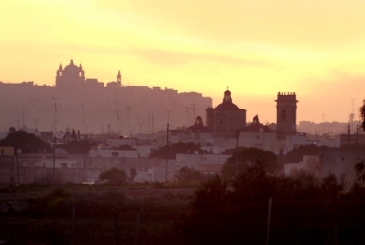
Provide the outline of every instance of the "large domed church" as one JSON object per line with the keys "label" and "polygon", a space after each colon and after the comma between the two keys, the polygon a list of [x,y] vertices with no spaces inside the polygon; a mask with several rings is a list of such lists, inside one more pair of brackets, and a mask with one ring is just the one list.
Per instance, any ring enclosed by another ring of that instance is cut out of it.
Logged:
{"label": "large domed church", "polygon": [[231,93],[228,89],[224,93],[223,102],[215,108],[210,108],[206,109],[206,123],[210,130],[215,131],[224,131],[243,130],[246,126],[246,109],[239,109],[239,107],[232,102]]}
{"label": "large domed church", "polygon": [[[89,87],[100,88],[104,87],[104,84],[93,78],[85,78],[85,73],[83,69],[81,63],[79,66],[75,65],[73,60],[71,60],[69,64],[63,68],[61,63],[56,73],[56,88],[60,89],[75,88],[82,88]],[[115,85],[119,87],[121,86],[121,75],[119,70],[117,77],[117,81],[112,85]]]}

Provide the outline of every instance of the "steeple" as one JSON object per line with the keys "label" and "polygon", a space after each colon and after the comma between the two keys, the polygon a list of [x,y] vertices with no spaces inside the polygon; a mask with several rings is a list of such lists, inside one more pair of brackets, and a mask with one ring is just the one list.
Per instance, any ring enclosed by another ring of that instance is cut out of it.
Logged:
{"label": "steeple", "polygon": [[121,86],[121,74],[119,69],[117,76],[117,85],[120,86]]}
{"label": "steeple", "polygon": [[228,89],[228,86],[227,89],[224,93],[224,95],[223,102],[228,103],[226,102],[232,103],[231,93]]}
{"label": "steeple", "polygon": [[56,77],[58,77],[62,76],[63,68],[62,69],[62,65],[60,62],[59,68],[56,72]]}

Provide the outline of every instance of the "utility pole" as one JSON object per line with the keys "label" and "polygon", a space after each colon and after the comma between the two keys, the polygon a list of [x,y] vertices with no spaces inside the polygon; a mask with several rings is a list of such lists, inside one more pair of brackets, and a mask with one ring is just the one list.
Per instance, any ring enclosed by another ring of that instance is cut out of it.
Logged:
{"label": "utility pole", "polygon": [[55,167],[56,151],[56,145],[55,147],[56,141],[56,136],[54,136],[54,149],[53,164],[52,179],[52,197],[54,197],[54,188],[55,182],[54,184],[55,180]]}
{"label": "utility pole", "polygon": [[350,125],[348,125],[348,145],[350,145]]}
{"label": "utility pole", "polygon": [[169,123],[167,123],[167,127],[166,142],[166,177],[165,179],[167,183],[168,175],[168,150],[169,146],[168,148],[169,144]]}
{"label": "utility pole", "polygon": [[23,105],[22,114],[22,128],[25,129],[25,109]]}
{"label": "utility pole", "polygon": [[21,115],[21,113],[16,113],[17,117],[17,128],[20,129],[19,122],[19,115]]}
{"label": "utility pole", "polygon": [[116,131],[119,132],[120,135],[119,126],[120,122],[119,124],[120,120],[119,119],[119,111],[120,111],[118,108],[116,111],[115,109],[115,113],[117,116],[117,124]]}
{"label": "utility pole", "polygon": [[129,117],[130,115],[129,114],[130,110],[129,112],[130,108],[130,106],[126,106],[127,114],[127,132],[129,135]]}
{"label": "utility pole", "polygon": [[237,178],[238,172],[238,151],[239,135],[239,130],[237,130],[236,135],[236,151],[235,166],[235,175]]}
{"label": "utility pole", "polygon": [[138,124],[140,128],[140,133],[142,133],[142,127],[143,123],[138,123]]}
{"label": "utility pole", "polygon": [[152,120],[151,118],[152,124],[152,132],[150,133],[154,133],[154,115],[152,112]]}
{"label": "utility pole", "polygon": [[35,123],[35,127],[38,131],[38,122],[40,122],[36,119],[34,121]]}
{"label": "utility pole", "polygon": [[150,112],[148,112],[148,116],[147,129],[147,135],[149,133],[150,127]]}
{"label": "utility pole", "polygon": [[164,114],[167,114],[167,121],[169,124],[169,120],[170,110],[166,110],[166,113]]}
{"label": "utility pole", "polygon": [[55,117],[55,123],[54,127],[55,126],[54,130],[55,132],[55,136],[57,133],[57,100],[60,98],[53,98],[51,99],[55,101],[54,105]]}
{"label": "utility pole", "polygon": [[82,130],[82,133],[85,133],[85,127],[84,112],[84,103],[81,104],[82,112],[82,128],[81,126]]}
{"label": "utility pole", "polygon": [[270,231],[271,215],[272,199],[273,198],[269,198],[268,214],[267,229],[266,245],[269,245],[269,237]]}

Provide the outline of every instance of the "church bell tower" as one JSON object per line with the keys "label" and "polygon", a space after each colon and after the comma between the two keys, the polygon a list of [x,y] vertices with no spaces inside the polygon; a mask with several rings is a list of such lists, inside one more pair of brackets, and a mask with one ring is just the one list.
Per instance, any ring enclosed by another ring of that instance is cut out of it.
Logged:
{"label": "church bell tower", "polygon": [[121,74],[119,69],[117,76],[117,85],[120,86],[121,86]]}
{"label": "church bell tower", "polygon": [[284,138],[288,135],[295,135],[296,133],[296,113],[297,105],[296,94],[294,93],[281,93],[279,92],[277,96],[277,100],[275,100],[277,103],[277,129],[278,137],[280,138]]}

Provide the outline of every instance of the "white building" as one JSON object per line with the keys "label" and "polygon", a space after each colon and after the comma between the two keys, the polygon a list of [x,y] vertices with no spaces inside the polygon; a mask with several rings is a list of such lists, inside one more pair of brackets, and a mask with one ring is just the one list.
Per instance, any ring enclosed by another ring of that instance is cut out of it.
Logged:
{"label": "white building", "polygon": [[139,156],[138,151],[117,150],[113,150],[111,149],[98,146],[98,147],[89,151],[89,157],[93,158],[97,157],[110,158],[134,158],[138,158]]}
{"label": "white building", "polygon": [[176,171],[183,167],[188,167],[199,171],[206,174],[210,174],[215,173],[219,174],[221,173],[221,169],[227,160],[231,155],[213,154],[177,154],[176,156],[176,160],[175,165]]}

